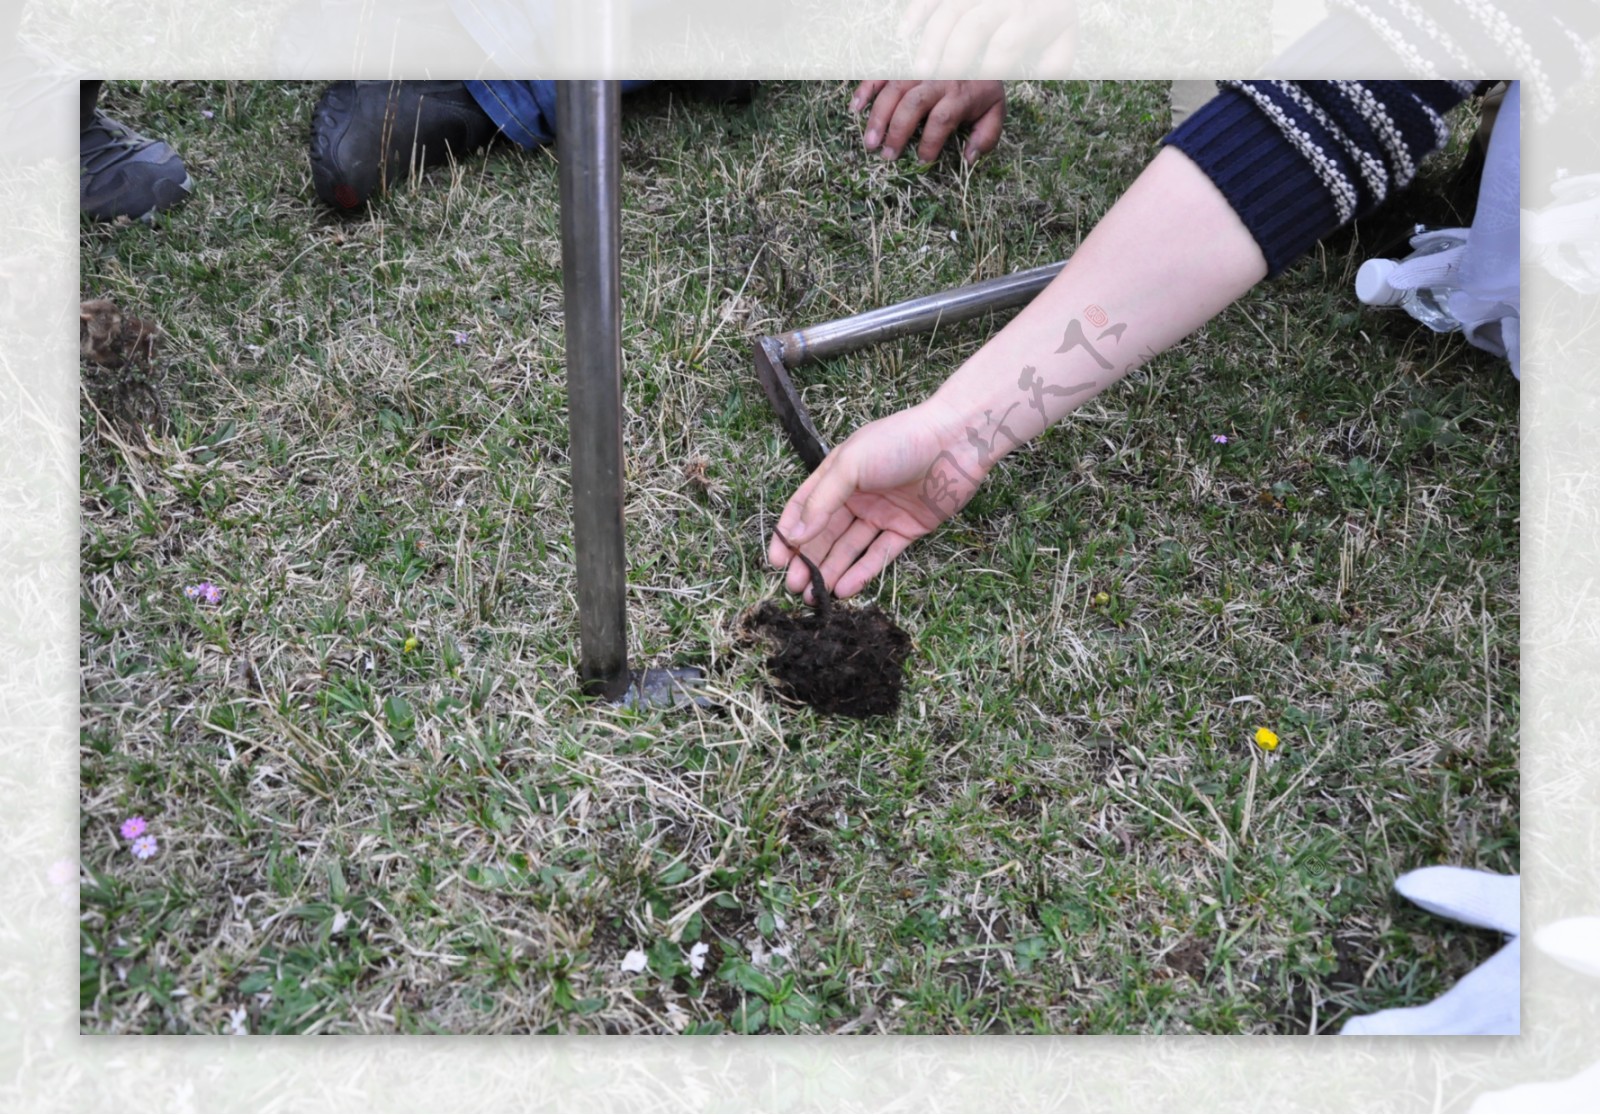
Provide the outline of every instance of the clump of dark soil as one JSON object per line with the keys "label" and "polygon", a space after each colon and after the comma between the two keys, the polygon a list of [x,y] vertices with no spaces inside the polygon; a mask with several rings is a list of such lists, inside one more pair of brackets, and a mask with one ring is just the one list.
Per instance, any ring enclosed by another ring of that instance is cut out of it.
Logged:
{"label": "clump of dark soil", "polygon": [[161,374],[156,361],[163,332],[153,323],[126,314],[109,300],[99,299],[80,303],[80,350],[82,382],[97,407],[129,428],[165,426],[166,410],[160,387]]}
{"label": "clump of dark soil", "polygon": [[807,704],[825,714],[863,718],[895,712],[898,707],[903,681],[903,668],[911,647],[910,637],[876,604],[854,609],[834,602],[817,567],[801,554],[811,573],[815,612],[794,611],[769,600],[742,616],[741,625],[747,641],[763,641],[772,648],[766,664],[783,695]]}

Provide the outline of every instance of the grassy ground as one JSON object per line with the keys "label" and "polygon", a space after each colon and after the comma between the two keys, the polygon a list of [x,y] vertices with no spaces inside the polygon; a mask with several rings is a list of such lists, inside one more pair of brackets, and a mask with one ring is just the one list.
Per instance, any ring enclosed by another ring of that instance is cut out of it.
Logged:
{"label": "grassy ground", "polygon": [[[629,102],[623,143],[630,653],[636,664],[706,664],[722,711],[635,714],[578,700],[554,156],[501,149],[389,196],[366,220],[336,220],[314,202],[304,150],[314,85],[113,84],[105,107],[186,153],[198,193],[159,228],[84,226],[81,285],[164,326],[167,432],[121,435],[85,390],[81,463],[82,1029],[94,1032],[1298,1032],[1334,1030],[1348,1014],[1431,999],[1498,946],[1393,897],[1396,874],[1436,862],[1518,869],[1518,397],[1512,377],[1470,348],[1352,304],[1352,273],[1386,231],[1336,241],[1005,463],[960,519],[898,561],[876,595],[916,640],[902,712],[868,723],[823,720],[768,695],[759,656],[733,644],[732,621],[779,586],[762,561],[767,528],[802,476],[753,377],[751,337],[1063,257],[1138,171],[1165,128],[1163,84],[1017,86],[1002,148],[971,173],[949,158],[924,173],[862,156],[842,84],[767,85],[750,107],[718,109],[657,90]],[[874,350],[798,377],[826,437],[924,395],[984,338],[978,325]],[[117,827],[142,814],[161,850],[137,861]],[[191,602],[183,589],[209,579],[221,603]],[[1250,742],[1258,724],[1283,737],[1272,755]]]}

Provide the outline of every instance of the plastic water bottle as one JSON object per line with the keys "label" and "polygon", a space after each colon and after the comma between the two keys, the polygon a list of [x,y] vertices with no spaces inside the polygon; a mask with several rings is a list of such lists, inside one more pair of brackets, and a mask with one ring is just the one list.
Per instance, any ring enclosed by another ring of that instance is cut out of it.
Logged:
{"label": "plastic water bottle", "polygon": [[1413,252],[1402,260],[1376,258],[1361,264],[1356,277],[1356,291],[1361,303],[1376,306],[1400,306],[1433,331],[1444,333],[1461,330],[1462,324],[1449,310],[1449,296],[1459,285],[1459,275],[1468,230],[1460,228],[1426,231],[1419,225],[1411,240]]}

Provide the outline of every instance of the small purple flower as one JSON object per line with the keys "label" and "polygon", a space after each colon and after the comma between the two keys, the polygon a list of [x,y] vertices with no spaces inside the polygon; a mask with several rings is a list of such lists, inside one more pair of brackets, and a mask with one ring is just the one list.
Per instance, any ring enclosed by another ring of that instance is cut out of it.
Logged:
{"label": "small purple flower", "polygon": [[468,331],[457,330],[453,332],[453,338],[455,346],[465,346],[470,343],[471,335]]}
{"label": "small purple flower", "polygon": [[1224,445],[1229,443],[1229,437],[1225,434],[1219,434],[1221,433],[1212,435],[1212,440],[1214,443]]}
{"label": "small purple flower", "polygon": [[120,827],[120,834],[124,839],[133,840],[144,834],[147,829],[147,821],[141,816],[135,815],[124,821]]}
{"label": "small purple flower", "polygon": [[198,584],[189,586],[184,589],[184,593],[189,599],[211,605],[220,603],[222,593],[220,589],[209,581],[203,581]]}
{"label": "small purple flower", "polygon": [[159,849],[155,837],[148,835],[143,835],[132,841],[130,851],[135,857],[141,860],[147,860],[155,855]]}
{"label": "small purple flower", "polygon": [[206,120],[214,119],[215,115],[214,111],[207,109],[202,109],[201,114]]}

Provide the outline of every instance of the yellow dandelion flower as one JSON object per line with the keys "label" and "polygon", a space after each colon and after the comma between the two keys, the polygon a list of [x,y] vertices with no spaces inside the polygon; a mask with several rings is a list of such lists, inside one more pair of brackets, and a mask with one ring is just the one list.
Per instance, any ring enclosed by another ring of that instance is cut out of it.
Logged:
{"label": "yellow dandelion flower", "polygon": [[1255,743],[1264,750],[1273,751],[1278,747],[1279,739],[1277,735],[1268,728],[1262,726],[1257,728],[1254,737]]}
{"label": "yellow dandelion flower", "polygon": [[416,636],[412,635],[405,640],[403,647],[403,653],[409,653],[413,651],[420,645],[420,641]]}

